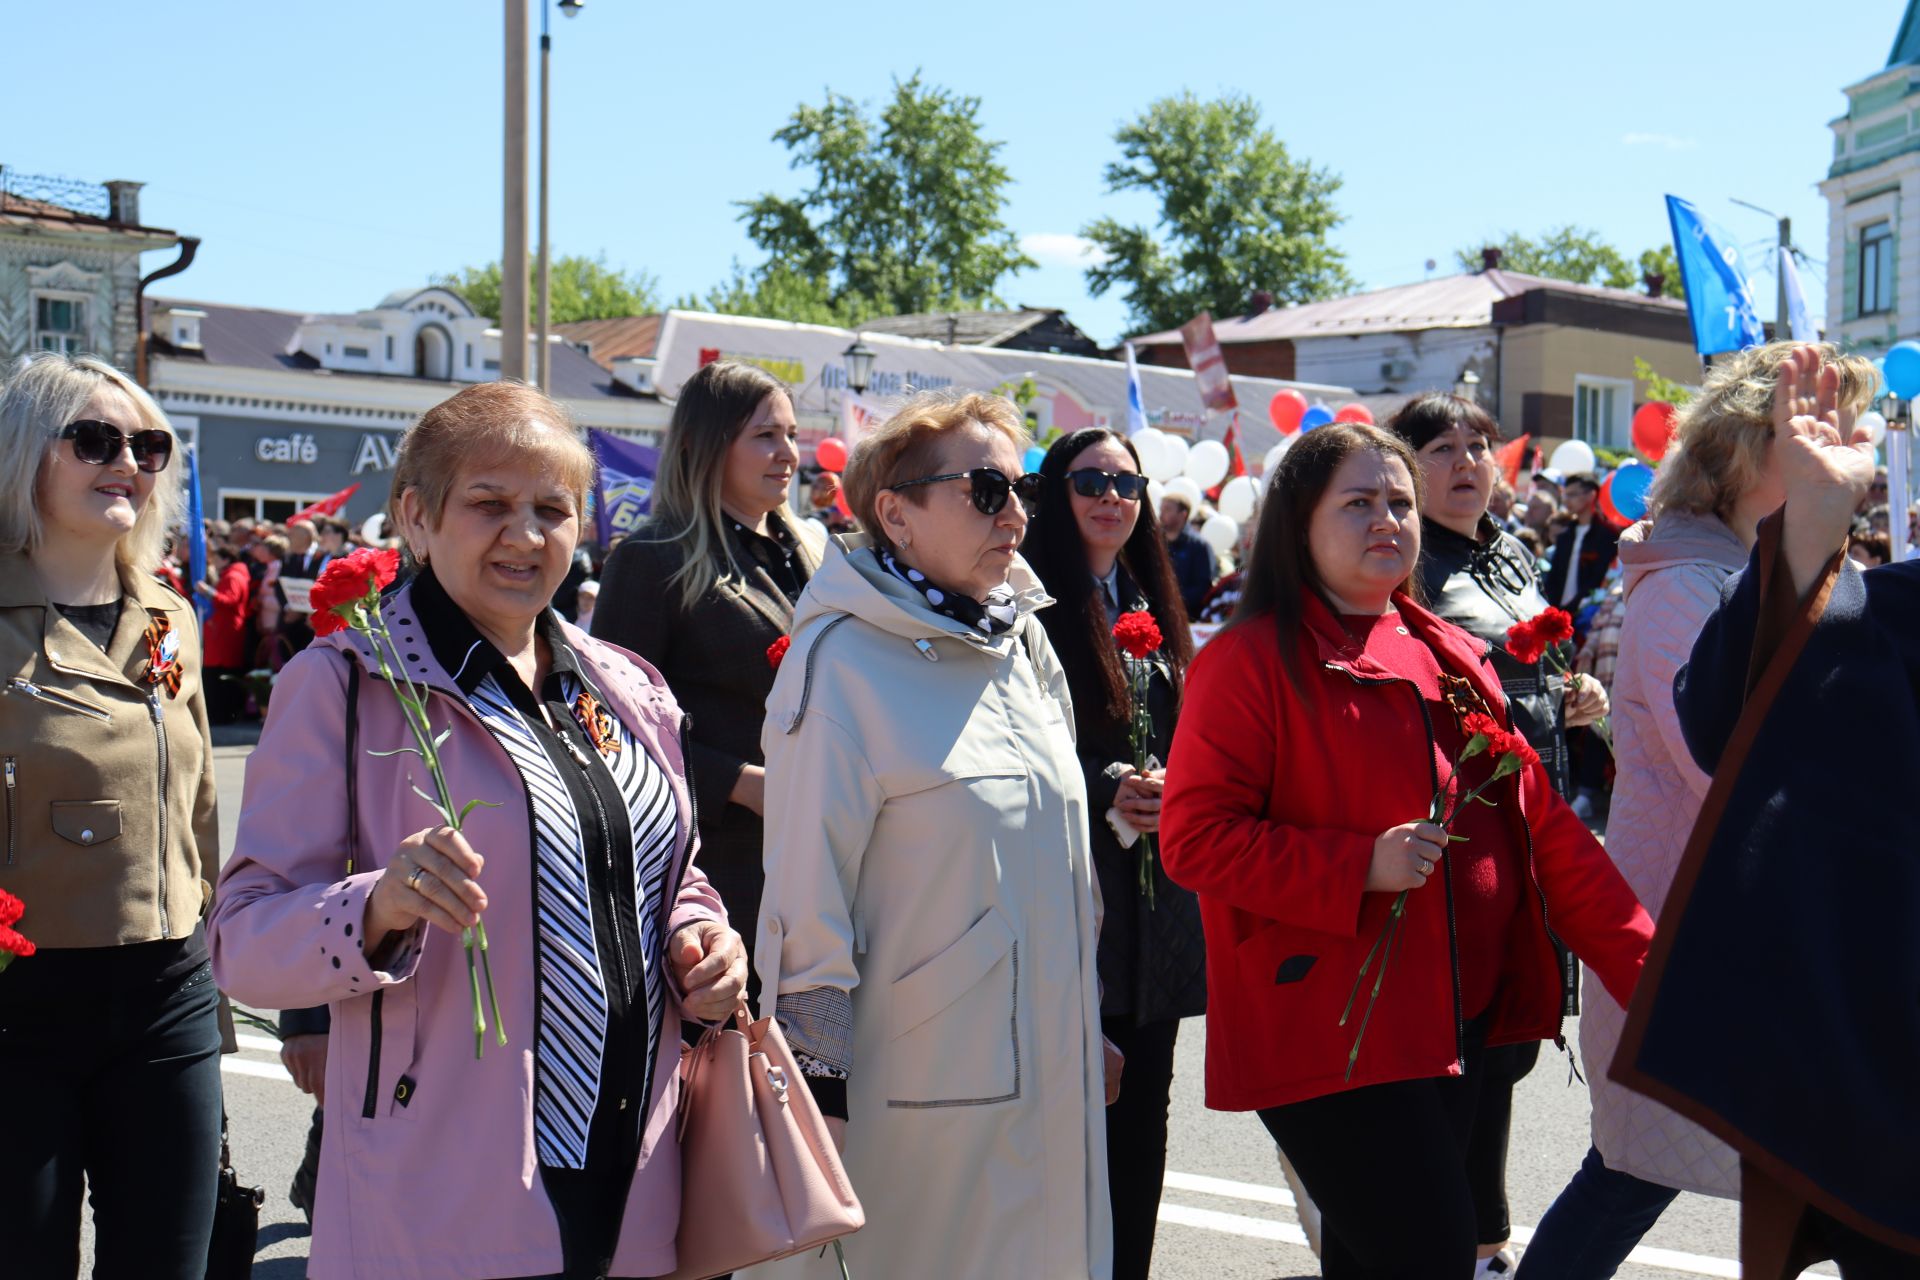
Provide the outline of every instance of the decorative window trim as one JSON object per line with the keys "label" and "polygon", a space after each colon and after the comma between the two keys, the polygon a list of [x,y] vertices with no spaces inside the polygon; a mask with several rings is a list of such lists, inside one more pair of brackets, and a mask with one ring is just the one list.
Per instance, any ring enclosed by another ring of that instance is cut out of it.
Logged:
{"label": "decorative window trim", "polygon": [[[1622,449],[1629,435],[1633,406],[1633,379],[1586,374],[1575,374],[1573,437],[1595,447]],[[1613,391],[1613,410],[1607,420],[1598,424],[1582,424],[1580,407],[1583,392],[1593,392],[1601,413],[1605,413],[1606,394]]]}
{"label": "decorative window trim", "polygon": [[[45,287],[36,287],[31,290],[30,308],[31,314],[30,351],[58,351],[71,356],[96,350],[94,316],[95,295],[77,290]],[[39,321],[42,302],[67,302],[79,307],[80,324],[75,330],[43,330]],[[62,339],[60,347],[46,346],[43,341],[43,334],[49,336],[57,335]]]}

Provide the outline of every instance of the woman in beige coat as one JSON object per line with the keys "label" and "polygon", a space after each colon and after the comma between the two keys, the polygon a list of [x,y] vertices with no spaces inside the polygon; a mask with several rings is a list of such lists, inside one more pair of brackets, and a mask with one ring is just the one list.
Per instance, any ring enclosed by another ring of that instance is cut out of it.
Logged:
{"label": "woman in beige coat", "polygon": [[[846,1245],[857,1276],[1108,1277],[1111,1257],[1095,951],[1098,905],[1089,852],[1085,789],[1074,748],[1066,682],[1033,611],[1051,602],[1017,555],[1033,485],[1020,475],[1025,435],[1017,409],[996,396],[919,397],[859,446],[847,476],[850,501],[868,536],[843,540],[847,555],[830,557],[800,598],[793,641],[768,702],[766,882],[755,955],[763,986],[841,1143],[868,1225]],[[806,1256],[767,1269],[782,1275],[838,1275],[830,1260]]]}

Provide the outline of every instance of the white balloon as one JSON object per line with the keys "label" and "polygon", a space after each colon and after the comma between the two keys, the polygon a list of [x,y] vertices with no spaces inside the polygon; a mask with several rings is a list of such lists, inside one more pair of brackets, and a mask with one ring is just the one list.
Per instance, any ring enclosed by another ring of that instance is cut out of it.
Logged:
{"label": "white balloon", "polygon": [[1237,476],[1227,481],[1223,488],[1217,505],[1220,513],[1242,524],[1253,516],[1258,496],[1258,482],[1249,476]]}
{"label": "white balloon", "polygon": [[1877,411],[1868,411],[1857,418],[1857,426],[1867,428],[1870,442],[1877,448],[1884,440],[1887,429],[1887,419]]}
{"label": "white balloon", "polygon": [[1153,516],[1157,521],[1159,511],[1162,501],[1167,495],[1165,487],[1159,481],[1150,479],[1147,488],[1147,497]]}
{"label": "white balloon", "polygon": [[1262,477],[1270,478],[1280,463],[1296,436],[1290,435],[1282,437],[1278,443],[1269,450],[1265,456],[1262,466]]}
{"label": "white balloon", "polygon": [[1166,435],[1167,454],[1171,473],[1163,478],[1172,479],[1184,473],[1190,453],[1190,442],[1182,437],[1174,435]]}
{"label": "white balloon", "polygon": [[385,513],[376,513],[365,521],[361,528],[362,537],[370,544],[378,544],[384,539],[387,520]]}
{"label": "white balloon", "polygon": [[1597,465],[1597,458],[1592,448],[1584,441],[1570,440],[1557,447],[1549,459],[1549,467],[1569,476],[1582,473],[1592,473]]}
{"label": "white balloon", "polygon": [[1223,513],[1217,512],[1199,530],[1200,538],[1221,555],[1230,554],[1234,549],[1239,539],[1240,529],[1238,522]]}
{"label": "white balloon", "polygon": [[1155,428],[1146,428],[1134,434],[1131,438],[1140,459],[1143,472],[1153,479],[1169,479],[1179,473],[1170,440],[1164,433]]}
{"label": "white balloon", "polygon": [[1167,496],[1176,496],[1184,498],[1188,504],[1190,512],[1197,512],[1202,505],[1203,493],[1198,484],[1188,476],[1178,476],[1166,482],[1164,491]]}
{"label": "white balloon", "polygon": [[1208,439],[1193,446],[1186,460],[1185,474],[1191,478],[1203,489],[1209,489],[1221,483],[1227,474],[1230,464],[1230,457],[1224,443]]}

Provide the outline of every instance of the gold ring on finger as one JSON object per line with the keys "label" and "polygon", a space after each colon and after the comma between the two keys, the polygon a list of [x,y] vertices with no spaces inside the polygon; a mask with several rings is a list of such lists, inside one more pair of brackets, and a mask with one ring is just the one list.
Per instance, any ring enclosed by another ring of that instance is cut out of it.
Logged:
{"label": "gold ring on finger", "polygon": [[416,867],[406,878],[406,887],[416,893],[420,892],[418,886],[420,880],[424,874],[424,867]]}

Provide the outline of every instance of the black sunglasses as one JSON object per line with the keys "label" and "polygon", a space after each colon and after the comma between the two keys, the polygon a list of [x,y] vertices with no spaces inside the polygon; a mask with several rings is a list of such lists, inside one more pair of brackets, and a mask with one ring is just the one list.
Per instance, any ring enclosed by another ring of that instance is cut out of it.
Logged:
{"label": "black sunglasses", "polygon": [[156,473],[165,469],[171,457],[173,438],[169,432],[158,429],[141,430],[126,436],[117,425],[98,420],[79,420],[67,425],[59,434],[59,438],[73,440],[75,456],[81,461],[93,465],[108,465],[117,459],[124,448],[130,448],[136,465],[143,472]]}
{"label": "black sunglasses", "polygon": [[964,472],[939,474],[888,486],[894,490],[964,478],[970,482],[972,504],[984,515],[996,515],[1005,508],[1010,494],[1017,494],[1026,506],[1031,507],[1038,502],[1042,477],[1037,473],[1029,473],[1012,480],[996,468],[983,467]]}
{"label": "black sunglasses", "polygon": [[1088,467],[1068,472],[1065,477],[1076,493],[1083,497],[1099,499],[1111,488],[1121,501],[1137,501],[1146,493],[1148,482],[1146,477],[1137,473],[1110,473]]}

